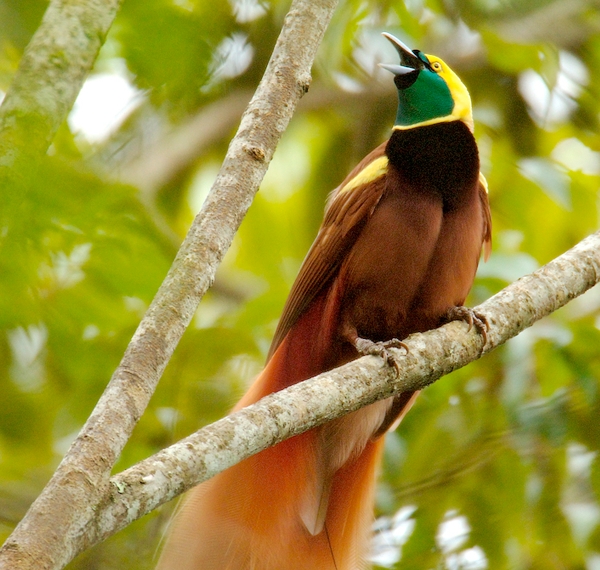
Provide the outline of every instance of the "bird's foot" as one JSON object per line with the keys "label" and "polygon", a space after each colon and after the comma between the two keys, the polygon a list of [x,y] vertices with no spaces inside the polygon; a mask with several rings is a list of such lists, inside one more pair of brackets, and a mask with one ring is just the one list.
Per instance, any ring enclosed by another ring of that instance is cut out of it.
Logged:
{"label": "bird's foot", "polygon": [[465,306],[454,306],[449,309],[444,316],[444,321],[449,322],[457,320],[461,320],[465,322],[469,325],[468,332],[474,327],[482,335],[484,342],[484,347],[487,342],[487,332],[489,329],[489,321],[485,315]]}
{"label": "bird's foot", "polygon": [[371,355],[378,356],[384,359],[389,366],[393,366],[398,374],[400,373],[399,365],[394,355],[389,350],[389,348],[393,348],[404,349],[408,353],[409,351],[408,346],[400,340],[395,338],[385,341],[375,342],[365,338],[357,337],[354,343],[356,350],[362,355]]}

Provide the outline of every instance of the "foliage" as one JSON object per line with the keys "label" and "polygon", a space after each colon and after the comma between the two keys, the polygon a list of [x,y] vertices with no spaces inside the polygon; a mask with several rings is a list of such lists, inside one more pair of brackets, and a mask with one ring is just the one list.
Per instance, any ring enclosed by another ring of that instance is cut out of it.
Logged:
{"label": "foliage", "polygon": [[[341,4],[322,45],[311,88],[277,152],[261,190],[194,321],[184,337],[117,468],[123,468],[226,413],[262,365],[285,297],[320,221],[326,196],[362,156],[387,136],[395,113],[395,94],[389,76],[375,66],[378,61],[395,62],[395,53],[378,34],[388,30],[413,46],[445,58],[471,90],[483,168],[489,182],[494,224],[494,250],[490,262],[482,265],[470,301],[474,305],[571,246],[598,227],[599,148],[600,44],[598,11],[595,1],[531,0],[523,2],[350,0]],[[245,0],[217,3],[202,0],[126,0],[99,58],[92,81],[113,73],[126,78],[137,90],[134,110],[107,137],[91,140],[65,122],[46,159],[32,172],[28,192],[13,198],[0,239],[0,537],[6,537],[52,472],[106,384],[211,183],[240,111],[232,103],[226,128],[212,135],[217,106],[249,93],[261,76],[285,14],[288,3]],[[598,428],[600,361],[600,293],[596,289],[476,363],[447,377],[424,392],[397,432],[388,436],[379,494],[375,558],[382,566],[407,569],[600,568],[600,432]],[[70,568],[148,568],[169,512],[164,508],[72,562]],[[0,89],[7,89],[20,56],[43,13],[43,1],[1,1]],[[202,112],[208,137],[193,158],[175,165],[168,143]],[[165,184],[135,178],[153,169],[157,156],[164,160]]]}

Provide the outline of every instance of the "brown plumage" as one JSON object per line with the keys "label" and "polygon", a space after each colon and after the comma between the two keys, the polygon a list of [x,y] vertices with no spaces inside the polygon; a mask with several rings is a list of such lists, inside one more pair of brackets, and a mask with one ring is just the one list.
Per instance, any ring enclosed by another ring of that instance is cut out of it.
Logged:
{"label": "brown plumage", "polygon": [[[264,370],[235,409],[248,405],[267,395],[351,360],[387,341],[438,326],[450,308],[462,305],[472,284],[483,246],[488,254],[491,240],[491,223],[486,190],[480,180],[478,151],[467,120],[447,120],[439,123],[394,130],[391,138],[368,155],[332,194],[320,229],[288,297]],[[282,443],[235,466],[193,490],[179,512],[158,566],[159,570],[353,570],[364,567],[371,520],[375,477],[383,442],[381,435],[409,409],[417,395],[408,393],[375,404]]]}

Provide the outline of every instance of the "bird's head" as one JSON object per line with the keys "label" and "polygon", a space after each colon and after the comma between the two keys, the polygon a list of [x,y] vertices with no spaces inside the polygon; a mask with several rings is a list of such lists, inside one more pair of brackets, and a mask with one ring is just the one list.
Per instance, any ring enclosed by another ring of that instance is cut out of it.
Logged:
{"label": "bird's head", "polygon": [[461,120],[473,131],[473,122],[470,96],[464,84],[445,62],[435,56],[425,54],[417,50],[411,50],[400,40],[388,33],[382,33],[394,46],[400,57],[400,65],[379,64],[380,66],[394,74],[394,81],[398,91],[399,101],[398,111],[394,129],[400,130],[444,122]]}

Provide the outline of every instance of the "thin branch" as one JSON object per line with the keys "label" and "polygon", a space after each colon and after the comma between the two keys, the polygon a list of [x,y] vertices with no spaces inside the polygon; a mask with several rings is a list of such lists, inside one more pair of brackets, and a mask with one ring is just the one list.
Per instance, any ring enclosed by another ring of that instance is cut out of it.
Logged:
{"label": "thin branch", "polygon": [[[183,171],[189,168],[212,145],[228,136],[250,96],[245,90],[234,93],[203,108],[196,114],[186,118],[181,124],[175,126],[140,156],[126,162],[119,167],[116,176],[119,181],[136,186],[149,200],[165,185],[174,179]],[[393,86],[376,82],[356,93],[321,87],[311,90],[311,96],[302,100],[299,111],[310,111],[335,108],[351,108],[360,105],[361,109],[376,107],[394,100]],[[108,176],[116,174],[107,172]]]}
{"label": "thin branch", "polygon": [[0,569],[52,569],[62,567],[89,543],[83,533],[86,526],[95,518],[98,504],[108,495],[110,471],[146,406],[170,357],[192,317],[201,298],[212,282],[216,269],[244,216],[263,177],[276,145],[287,125],[300,98],[307,91],[310,81],[310,69],[318,46],[336,5],[336,0],[294,0],[264,76],[242,119],[237,135],[232,141],[223,165],[202,210],[195,220],[166,278],[143,319],[102,397],[49,483],[0,551]]}
{"label": "thin branch", "polygon": [[402,485],[394,494],[395,500],[412,499],[418,495],[433,488],[447,487],[450,482],[479,469],[506,450],[506,431],[498,434],[493,434],[482,441],[471,442],[457,455],[448,459],[447,463],[444,467],[433,472],[427,477],[414,481],[409,481]]}
{"label": "thin branch", "polygon": [[467,332],[465,323],[454,322],[435,330],[410,336],[406,341],[409,348],[409,354],[398,353],[401,372],[398,377],[390,366],[383,366],[379,358],[368,356],[266,397],[254,404],[208,426],[164,450],[111,478],[111,491],[86,533],[89,545],[99,542],[165,502],[240,461],[279,442],[378,400],[403,392],[423,389],[444,375],[477,359],[588,290],[600,281],[600,231],[590,236],[564,254],[532,274],[522,278],[479,306],[477,311],[487,316],[490,326],[485,347],[481,336],[474,330]]}
{"label": "thin branch", "polygon": [[217,140],[228,139],[240,116],[250,100],[252,93],[246,90],[234,93],[207,106],[175,127],[140,156],[121,166],[116,176],[122,181],[136,186],[145,196],[152,196],[161,188],[196,161],[203,151]]}
{"label": "thin branch", "polygon": [[[586,0],[559,0],[551,3],[540,4],[538,8],[527,13],[518,15],[508,12],[509,16],[497,21],[494,26],[499,34],[505,41],[526,44],[534,44],[540,42],[546,42],[564,49],[579,49],[587,35],[594,32],[593,24],[585,17],[589,4]],[[561,22],[561,26],[555,26],[556,22]]]}

